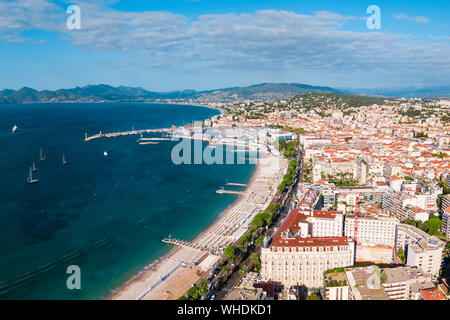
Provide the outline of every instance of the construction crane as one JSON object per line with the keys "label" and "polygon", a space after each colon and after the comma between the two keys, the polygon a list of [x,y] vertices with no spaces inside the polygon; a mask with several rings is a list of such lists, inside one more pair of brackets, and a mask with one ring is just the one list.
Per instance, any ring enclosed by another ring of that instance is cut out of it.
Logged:
{"label": "construction crane", "polygon": [[359,196],[356,196],[355,213],[355,229],[354,236],[355,244],[358,245],[357,237],[358,227],[358,218],[359,200]]}
{"label": "construction crane", "polygon": [[359,201],[360,197],[363,198],[364,196],[363,194],[359,194],[359,196],[356,196],[355,211],[355,231],[354,236],[355,244],[358,245],[357,235],[358,229],[358,217],[359,205]]}

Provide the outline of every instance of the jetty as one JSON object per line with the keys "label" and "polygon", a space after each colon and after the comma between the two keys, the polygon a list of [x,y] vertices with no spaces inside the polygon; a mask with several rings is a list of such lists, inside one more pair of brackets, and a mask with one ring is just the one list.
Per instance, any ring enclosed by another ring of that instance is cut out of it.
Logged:
{"label": "jetty", "polygon": [[169,128],[162,128],[158,129],[149,129],[135,130],[119,132],[107,133],[102,133],[102,131],[99,132],[99,133],[92,136],[87,136],[87,134],[85,134],[85,139],[83,140],[87,142],[89,141],[104,138],[112,138],[121,136],[134,135],[140,135],[146,133],[172,133],[173,129]]}
{"label": "jetty", "polygon": [[235,191],[229,190],[220,189],[215,192],[218,194],[227,194],[240,195],[244,195],[247,193],[239,191]]}
{"label": "jetty", "polygon": [[196,249],[196,250],[212,252],[213,251],[209,248],[205,246],[202,246],[196,243],[186,241],[178,239],[166,238],[165,238],[161,241],[164,243],[172,245],[180,246],[185,248]]}
{"label": "jetty", "polygon": [[234,186],[245,187],[249,186],[247,184],[235,183],[226,183],[227,186]]}

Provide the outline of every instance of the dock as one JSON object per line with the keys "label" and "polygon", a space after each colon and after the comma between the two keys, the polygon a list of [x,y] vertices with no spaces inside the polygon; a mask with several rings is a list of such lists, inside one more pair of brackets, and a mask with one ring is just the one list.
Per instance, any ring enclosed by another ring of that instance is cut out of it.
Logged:
{"label": "dock", "polygon": [[[149,129],[135,130],[119,132],[109,133],[102,133],[101,130],[98,134],[88,137],[86,133],[84,141],[88,142],[89,141],[104,138],[112,138],[121,136],[134,135],[140,135],[146,133],[172,133],[173,129],[169,128],[163,128],[159,129]],[[160,140],[163,138],[159,138]]]}
{"label": "dock", "polygon": [[215,192],[218,194],[227,194],[240,195],[244,195],[247,193],[239,191],[226,190],[220,189]]}
{"label": "dock", "polygon": [[226,183],[227,186],[236,186],[245,187],[249,186],[247,184],[235,183]]}
{"label": "dock", "polygon": [[203,247],[200,245],[196,243],[186,241],[178,239],[167,238],[163,238],[165,239],[162,239],[162,242],[167,244],[179,246],[186,248],[194,249],[198,250],[203,251],[214,253],[211,249],[205,246]]}

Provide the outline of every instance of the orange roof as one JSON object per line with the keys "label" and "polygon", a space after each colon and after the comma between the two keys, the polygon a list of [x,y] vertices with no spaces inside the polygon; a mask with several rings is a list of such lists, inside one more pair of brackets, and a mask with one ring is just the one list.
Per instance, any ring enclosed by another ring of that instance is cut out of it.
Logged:
{"label": "orange roof", "polygon": [[425,300],[447,300],[445,296],[443,294],[438,288],[433,288],[435,289],[422,289],[421,292],[424,299]]}

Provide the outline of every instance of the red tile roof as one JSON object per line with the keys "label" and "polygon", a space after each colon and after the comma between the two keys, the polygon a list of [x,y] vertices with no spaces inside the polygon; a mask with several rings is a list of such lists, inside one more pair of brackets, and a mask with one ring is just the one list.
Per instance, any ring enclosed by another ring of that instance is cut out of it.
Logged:
{"label": "red tile roof", "polygon": [[438,288],[433,288],[435,289],[422,289],[421,292],[424,299],[425,300],[447,300],[446,298]]}

